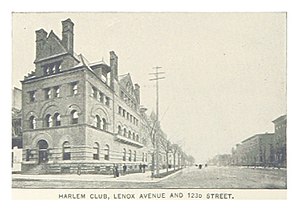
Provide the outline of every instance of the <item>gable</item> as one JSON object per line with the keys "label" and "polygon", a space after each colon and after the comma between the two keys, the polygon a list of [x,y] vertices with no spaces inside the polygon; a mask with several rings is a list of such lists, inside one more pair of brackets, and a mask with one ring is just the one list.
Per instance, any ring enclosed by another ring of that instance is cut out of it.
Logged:
{"label": "gable", "polygon": [[134,86],[134,85],[130,76],[130,74],[126,74],[125,76],[121,77],[120,82],[120,84],[123,90],[125,90],[127,94],[129,94],[135,98],[135,100],[137,99],[135,95]]}
{"label": "gable", "polygon": [[66,49],[65,49],[61,43],[60,39],[55,35],[53,31],[51,31],[45,42],[42,50],[41,50],[39,55],[37,55],[36,61],[46,58],[48,58],[55,55],[58,55],[67,53]]}

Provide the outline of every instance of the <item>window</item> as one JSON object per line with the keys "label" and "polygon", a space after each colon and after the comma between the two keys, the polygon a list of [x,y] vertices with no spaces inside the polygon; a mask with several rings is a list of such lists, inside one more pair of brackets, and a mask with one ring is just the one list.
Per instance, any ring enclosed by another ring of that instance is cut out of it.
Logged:
{"label": "window", "polygon": [[30,102],[34,102],[36,99],[36,91],[30,91],[29,94],[29,98]]}
{"label": "window", "polygon": [[104,95],[101,91],[99,95],[100,95],[100,102],[103,103],[104,103]]}
{"label": "window", "polygon": [[97,98],[97,89],[94,87],[92,87],[92,91],[91,95],[92,97]]}
{"label": "window", "polygon": [[133,116],[131,114],[130,117],[130,122],[132,123]]}
{"label": "window", "polygon": [[148,158],[148,154],[146,152],[145,154],[145,162],[147,162]]}
{"label": "window", "polygon": [[136,161],[137,155],[135,150],[134,153],[134,161]]}
{"label": "window", "polygon": [[78,82],[73,82],[71,85],[71,89],[72,95],[77,95],[78,93]]}
{"label": "window", "polygon": [[105,101],[106,106],[109,106],[110,104],[110,98],[108,97],[106,97],[106,103]]}
{"label": "window", "polygon": [[139,137],[137,133],[136,135],[136,141],[140,142],[139,141]]}
{"label": "window", "polygon": [[122,114],[122,109],[120,105],[118,108],[118,114],[122,115],[120,114]]}
{"label": "window", "polygon": [[119,126],[118,124],[118,135],[121,135],[121,130],[122,132],[121,128],[120,124]]}
{"label": "window", "polygon": [[101,120],[99,116],[97,114],[95,117],[95,121],[94,119],[95,123],[95,127],[99,129],[101,128]]}
{"label": "window", "polygon": [[133,151],[129,150],[129,156],[128,160],[131,161],[132,161],[132,152]]}
{"label": "window", "polygon": [[126,110],[123,110],[123,116],[124,118],[126,114]]}
{"label": "window", "polygon": [[31,116],[29,119],[29,128],[32,129],[36,129],[36,120],[34,116]]}
{"label": "window", "polygon": [[146,161],[145,160],[145,155],[146,154],[142,153],[142,162]]}
{"label": "window", "polygon": [[59,113],[55,113],[54,116],[54,126],[60,126],[61,124],[61,117]]}
{"label": "window", "polygon": [[26,159],[24,160],[29,161],[30,159],[31,152],[30,149],[26,149]]}
{"label": "window", "polygon": [[110,159],[109,156],[110,158],[109,152],[110,154],[109,150],[110,151],[109,145],[105,145],[104,154],[104,158],[105,160],[109,160]]}
{"label": "window", "polygon": [[63,160],[71,160],[71,148],[69,142],[68,143],[67,141],[63,143],[63,148],[62,146],[63,152]]}
{"label": "window", "polygon": [[123,152],[123,161],[126,161],[126,149],[124,147]]}
{"label": "window", "polygon": [[71,124],[78,124],[78,120],[79,116],[77,111],[75,110],[74,109],[71,113]]}
{"label": "window", "polygon": [[124,128],[123,135],[125,138],[127,133],[127,132],[126,128]]}
{"label": "window", "polygon": [[128,111],[127,114],[127,120],[129,120],[130,115]]}
{"label": "window", "polygon": [[52,120],[52,116],[49,114],[47,114],[45,119],[46,127],[52,127],[53,126],[52,123],[53,125]]}
{"label": "window", "polygon": [[102,130],[107,131],[107,122],[105,118],[102,119],[102,126],[103,124],[102,129]]}
{"label": "window", "polygon": [[60,88],[61,87],[57,86],[55,87],[54,88],[54,96],[56,97],[60,97]]}
{"label": "window", "polygon": [[131,131],[129,130],[128,134],[128,138],[131,139]]}
{"label": "window", "polygon": [[95,160],[99,160],[99,144],[96,142],[95,141],[93,148],[93,159]]}
{"label": "window", "polygon": [[135,133],[133,131],[132,135],[132,139],[135,140]]}
{"label": "window", "polygon": [[48,88],[44,90],[45,94],[45,98],[46,100],[52,98],[52,90],[49,88]]}

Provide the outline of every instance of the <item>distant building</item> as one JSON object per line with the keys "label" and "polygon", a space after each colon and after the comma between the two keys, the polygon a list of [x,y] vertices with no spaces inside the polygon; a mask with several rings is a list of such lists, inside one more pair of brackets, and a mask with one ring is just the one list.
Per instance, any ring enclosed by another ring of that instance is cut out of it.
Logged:
{"label": "distant building", "polygon": [[274,140],[274,147],[273,147],[275,150],[275,159],[277,162],[278,166],[285,167],[287,166],[287,153],[286,149],[287,149],[286,144],[287,140],[286,137],[287,119],[287,115],[283,115],[272,121],[274,124],[275,133]]}
{"label": "distant building", "polygon": [[23,142],[22,137],[22,113],[21,109],[22,99],[22,92],[19,88],[14,88],[12,92],[12,172],[16,173],[21,171],[22,155]]}
{"label": "distant building", "polygon": [[274,140],[274,134],[272,133],[267,133],[263,134],[257,134],[246,139],[236,146],[236,149],[233,150],[232,155],[232,164],[234,165],[249,166],[270,166],[274,164],[275,162],[275,154],[273,146]]}

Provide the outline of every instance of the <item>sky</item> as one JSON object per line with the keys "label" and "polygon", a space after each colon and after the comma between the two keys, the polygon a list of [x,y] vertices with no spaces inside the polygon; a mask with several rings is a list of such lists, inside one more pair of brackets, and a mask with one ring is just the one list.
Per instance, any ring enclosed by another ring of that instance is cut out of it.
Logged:
{"label": "sky", "polygon": [[56,35],[61,38],[61,21],[70,17],[74,23],[74,34],[75,52],[78,54],[82,53],[91,63],[103,59],[109,65],[109,51],[113,50],[119,57],[119,74],[130,73],[134,83],[138,83],[141,88],[141,104],[147,107],[150,111],[155,109],[155,83],[151,81],[149,73],[154,71],[153,67],[158,66],[162,67],[161,71],[165,72],[165,79],[161,80],[159,86],[160,96],[159,107],[161,124],[170,141],[181,145],[184,151],[193,156],[197,162],[203,162],[217,154],[230,153],[232,148],[238,143],[255,134],[274,131],[272,120],[286,113],[286,13],[281,13],[13,13],[13,64],[12,83],[14,87],[22,88],[20,82],[28,72],[34,71],[35,47],[35,30],[42,28],[49,33],[52,29]]}

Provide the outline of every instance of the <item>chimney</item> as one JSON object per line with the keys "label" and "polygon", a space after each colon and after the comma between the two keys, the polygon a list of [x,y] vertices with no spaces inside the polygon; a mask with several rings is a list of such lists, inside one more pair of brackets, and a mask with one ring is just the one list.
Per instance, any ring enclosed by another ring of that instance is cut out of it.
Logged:
{"label": "chimney", "polygon": [[134,89],[138,104],[140,104],[140,87],[136,82],[135,87],[135,89]]}
{"label": "chimney", "polygon": [[69,18],[67,20],[63,21],[62,22],[62,44],[66,49],[69,53],[73,54],[74,42],[74,35],[73,31],[74,23]]}
{"label": "chimney", "polygon": [[36,35],[36,58],[38,58],[38,56],[42,50],[47,38],[47,33],[44,29],[40,29],[40,30],[35,31]]}
{"label": "chimney", "polygon": [[118,57],[115,53],[114,51],[110,51],[110,66],[112,73],[112,75],[111,80],[115,79],[118,80]]}

